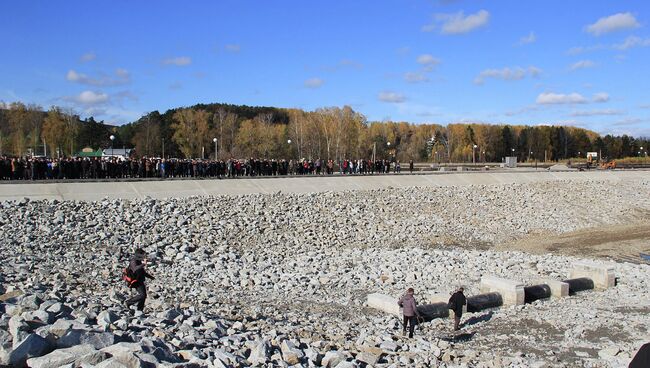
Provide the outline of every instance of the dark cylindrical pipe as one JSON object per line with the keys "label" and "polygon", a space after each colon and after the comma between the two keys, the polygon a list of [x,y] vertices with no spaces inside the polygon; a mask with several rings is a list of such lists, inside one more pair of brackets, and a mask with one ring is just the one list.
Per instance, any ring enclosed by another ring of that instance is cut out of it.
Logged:
{"label": "dark cylindrical pipe", "polygon": [[525,303],[531,303],[537,300],[541,299],[550,298],[551,296],[551,287],[545,284],[540,285],[536,285],[524,287],[525,297]]}
{"label": "dark cylindrical pipe", "polygon": [[435,303],[431,304],[420,305],[416,307],[420,315],[424,320],[426,322],[430,321],[436,318],[445,318],[449,316],[449,312],[447,303]]}
{"label": "dark cylindrical pipe", "polygon": [[573,294],[577,292],[594,289],[594,284],[592,279],[586,278],[578,278],[574,279],[562,280],[569,285],[569,294]]}
{"label": "dark cylindrical pipe", "polygon": [[502,296],[498,293],[495,292],[491,293],[482,294],[471,296],[467,298],[467,312],[476,312],[487,309],[501,306],[503,303]]}

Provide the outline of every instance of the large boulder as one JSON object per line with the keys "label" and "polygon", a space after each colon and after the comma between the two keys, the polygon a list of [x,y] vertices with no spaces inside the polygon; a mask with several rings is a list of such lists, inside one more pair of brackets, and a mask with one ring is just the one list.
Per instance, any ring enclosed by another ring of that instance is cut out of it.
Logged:
{"label": "large boulder", "polygon": [[102,349],[116,343],[115,339],[115,335],[109,332],[96,332],[84,330],[73,329],[69,330],[57,340],[56,344],[58,348],[68,348],[73,346],[86,344],[92,346],[96,349]]}
{"label": "large boulder", "polygon": [[104,360],[108,355],[99,351],[91,345],[79,345],[73,347],[56,350],[46,355],[35,358],[31,358],[27,360],[27,365],[32,368],[56,368],[64,365],[73,363],[76,366],[80,366],[81,364],[94,365]]}
{"label": "large boulder", "polygon": [[254,348],[252,349],[250,354],[247,360],[251,365],[255,366],[259,365],[263,365],[267,362],[269,351],[268,343],[265,341],[261,341],[256,344]]}
{"label": "large boulder", "polygon": [[286,363],[290,365],[294,365],[299,364],[301,359],[304,357],[304,353],[299,349],[289,340],[284,340],[281,345],[281,350],[283,359]]}
{"label": "large boulder", "polygon": [[48,340],[36,334],[29,334],[26,338],[19,342],[14,344],[14,348],[9,354],[8,360],[11,366],[20,367],[24,366],[27,359],[34,357],[40,357],[52,351],[54,347],[52,345]]}

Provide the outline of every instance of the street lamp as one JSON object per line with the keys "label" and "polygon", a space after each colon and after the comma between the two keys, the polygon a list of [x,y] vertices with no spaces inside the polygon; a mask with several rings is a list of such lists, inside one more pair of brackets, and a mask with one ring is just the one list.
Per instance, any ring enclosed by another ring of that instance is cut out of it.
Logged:
{"label": "street lamp", "polygon": [[472,158],[473,160],[473,164],[477,163],[476,162],[475,157],[475,151],[477,147],[478,149],[478,147],[475,143],[473,146],[473,154]]}
{"label": "street lamp", "polygon": [[218,154],[217,148],[217,144],[218,140],[215,136],[215,138],[213,138],[213,141],[215,145],[215,161],[217,161],[217,152]]}
{"label": "street lamp", "polygon": [[111,160],[113,156],[114,151],[113,153],[113,142],[115,138],[115,136],[114,135],[110,135],[109,139],[111,140]]}

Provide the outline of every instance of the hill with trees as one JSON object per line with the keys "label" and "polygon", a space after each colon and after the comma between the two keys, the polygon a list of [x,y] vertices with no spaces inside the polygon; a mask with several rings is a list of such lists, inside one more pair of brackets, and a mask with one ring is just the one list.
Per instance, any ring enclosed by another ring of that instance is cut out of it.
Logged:
{"label": "hill with trees", "polygon": [[606,158],[617,158],[644,155],[649,140],[627,136],[602,136],[592,131],[576,127],[556,125],[495,125],[467,123],[443,125],[435,124],[414,124],[406,122],[368,122],[366,117],[348,106],[320,108],[313,111],[294,109],[218,104],[204,104],[147,113],[134,122],[119,126],[110,125],[91,117],[83,120],[73,113],[55,106],[46,111],[35,105],[13,103],[0,110],[0,154],[15,156],[30,155],[73,155],[84,147],[107,148],[111,146],[110,134],[115,136],[114,147],[134,147],[137,156],[160,157],[215,157],[213,138],[217,139],[218,158],[235,157],[338,159],[352,158],[389,157],[403,161],[469,162],[474,159],[478,162],[501,161],[504,156],[517,156],[520,161],[535,160],[560,160],[584,156],[589,151],[599,152]]}

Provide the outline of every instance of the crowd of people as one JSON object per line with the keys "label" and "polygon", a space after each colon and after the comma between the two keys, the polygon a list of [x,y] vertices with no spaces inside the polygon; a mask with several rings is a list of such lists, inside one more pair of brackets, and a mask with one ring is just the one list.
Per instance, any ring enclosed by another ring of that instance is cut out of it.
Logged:
{"label": "crowd of people", "polygon": [[[35,157],[31,158],[20,158],[3,156],[0,160],[0,180],[51,180],[74,179],[110,179],[133,178],[221,178],[298,175],[332,175],[337,172],[342,175],[359,175],[395,173],[401,173],[401,165],[399,161],[382,160],[348,159],[338,161],[319,159],[285,160],[249,158],[245,159],[211,160],[191,159],[132,158],[100,157],[75,157],[56,159]],[[409,170],[413,172],[413,161],[409,165]]]}

